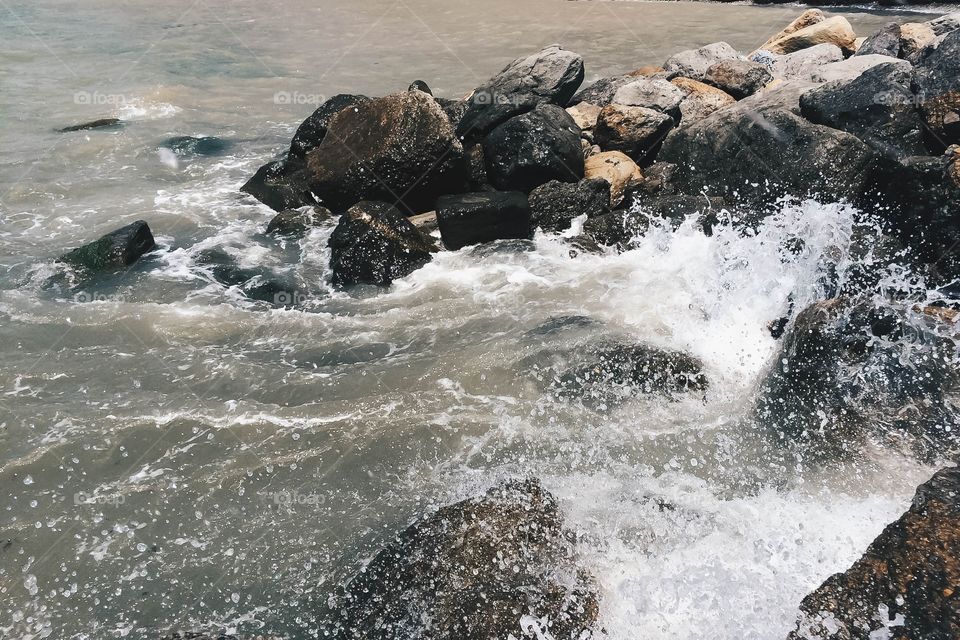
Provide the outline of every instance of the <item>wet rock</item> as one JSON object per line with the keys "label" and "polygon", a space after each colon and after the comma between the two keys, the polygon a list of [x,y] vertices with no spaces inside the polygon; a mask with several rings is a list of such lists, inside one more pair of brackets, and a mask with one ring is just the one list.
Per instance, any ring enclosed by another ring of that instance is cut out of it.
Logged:
{"label": "wet rock", "polygon": [[126,267],[137,261],[140,257],[156,248],[155,240],[147,223],[141,219],[103,236],[95,241],[75,249],[60,257],[57,261],[91,272],[106,271]]}
{"label": "wet rock", "polygon": [[644,107],[635,107],[612,103],[601,110],[594,133],[594,140],[604,151],[621,151],[639,162],[658,147],[674,125],[674,119],[662,112]]}
{"label": "wet rock", "polygon": [[956,593],[960,578],[960,468],[950,467],[940,471],[919,487],[908,511],[887,527],[871,544],[864,555],[845,572],[833,575],[802,601],[798,629],[789,636],[789,640],[873,640],[877,638],[944,640],[960,637],[960,601]]}
{"label": "wet rock", "polygon": [[586,159],[584,171],[585,178],[590,179],[598,178],[606,181],[611,186],[611,207],[616,207],[620,204],[627,189],[643,181],[643,175],[637,164],[622,152],[611,151],[592,155]]}
{"label": "wet rock", "polygon": [[628,188],[628,192],[642,193],[648,195],[654,195],[664,193],[673,193],[674,189],[672,183],[672,178],[676,170],[676,165],[666,162],[655,162],[644,170],[643,179],[634,187]]}
{"label": "wet rock", "polygon": [[176,136],[167,139],[161,143],[160,147],[169,149],[179,156],[214,156],[223,154],[234,146],[231,141],[211,136]]}
{"label": "wet rock", "polygon": [[433,95],[433,93],[429,86],[425,81],[421,80],[416,80],[410,84],[407,91],[415,91],[413,90],[421,91],[430,95]]}
{"label": "wet rock", "polygon": [[425,236],[393,205],[381,202],[362,201],[349,209],[341,218],[329,241],[334,284],[341,285],[368,284],[388,287],[394,279],[404,277],[429,262],[435,249],[431,240]]}
{"label": "wet rock", "polygon": [[836,45],[851,55],[855,50],[854,43],[856,39],[856,35],[847,19],[841,16],[834,16],[794,31],[766,44],[762,48],[775,54],[786,54],[820,44],[827,43]]}
{"label": "wet rock", "polygon": [[872,55],[884,55],[892,57],[899,57],[900,53],[900,27],[899,23],[894,22],[886,25],[871,36],[866,39],[856,52],[855,56]]}
{"label": "wet rock", "polygon": [[674,227],[678,226],[689,217],[693,216],[697,221],[699,227],[707,234],[711,234],[714,226],[718,224],[720,212],[724,209],[725,201],[721,198],[708,198],[701,195],[696,196],[680,194],[662,194],[651,196],[641,192],[635,191],[627,194],[624,203],[629,209],[651,217],[656,217],[671,221]]}
{"label": "wet rock", "polygon": [[768,50],[769,45],[801,30],[822,22],[826,20],[825,14],[819,9],[808,9],[795,19],[786,27],[778,33],[770,37],[759,49],[764,50]]}
{"label": "wet rock", "polygon": [[704,83],[686,78],[678,77],[670,81],[686,94],[679,107],[682,123],[687,124],[704,119],[716,111],[737,102],[734,97],[722,90]]}
{"label": "wet rock", "polygon": [[436,212],[433,211],[422,214],[415,215],[408,218],[411,223],[425,234],[429,234],[438,229],[437,216]]}
{"label": "wet rock", "polygon": [[599,107],[605,106],[613,102],[616,92],[623,86],[636,80],[636,76],[628,74],[623,75],[601,78],[589,86],[579,91],[571,100],[571,107],[585,102],[593,104]]}
{"label": "wet rock", "polygon": [[255,174],[239,190],[252,196],[275,211],[297,208],[313,203],[313,199],[310,193],[304,166],[294,161],[288,162],[288,158],[284,157],[261,166]]}
{"label": "wet rock", "polygon": [[581,235],[590,239],[600,246],[615,247],[619,250],[626,250],[632,248],[635,239],[643,237],[649,229],[650,223],[649,218],[644,214],[626,210],[617,210],[587,220],[584,224]]}
{"label": "wet rock", "polygon": [[801,114],[812,122],[851,133],[887,156],[899,158],[926,153],[922,137],[923,124],[915,108],[916,100],[911,89],[911,73],[909,67],[893,62],[872,67],[852,80],[842,80],[831,82],[803,94],[800,99]]}
{"label": "wet rock", "polygon": [[717,42],[697,49],[684,51],[676,54],[669,58],[663,66],[668,79],[680,76],[703,82],[708,69],[715,64],[724,60],[746,59],[726,42]]}
{"label": "wet rock", "polygon": [[822,66],[841,61],[845,58],[841,48],[833,44],[826,43],[781,56],[775,56],[772,61],[771,72],[775,78],[781,78],[787,80],[813,80],[814,73]]}
{"label": "wet rock", "polygon": [[331,120],[342,110],[369,102],[370,98],[362,95],[338,94],[327,100],[321,105],[306,119],[299,126],[292,139],[289,152],[289,157],[294,158],[305,159],[308,152],[320,145],[325,137]]}
{"label": "wet rock", "polygon": [[242,265],[222,247],[203,250],[195,258],[195,263],[209,273],[214,280],[226,288],[234,288],[248,298],[277,306],[292,307],[297,301],[296,288],[278,280],[270,270],[261,266],[251,267]]}
{"label": "wet rock", "polygon": [[579,129],[569,114],[563,108],[543,103],[530,112],[511,119],[494,129],[482,142],[488,177],[492,185],[501,190],[514,190],[528,192],[537,186],[553,180],[573,182],[583,178],[583,158]]}
{"label": "wet rock", "polygon": [[614,103],[620,105],[649,108],[672,116],[679,120],[679,106],[685,96],[684,92],[666,80],[657,78],[640,78],[620,88],[614,96]]}
{"label": "wet rock", "polygon": [[551,104],[566,107],[584,79],[583,59],[578,54],[561,49],[558,45],[551,45],[533,55],[515,60],[485,85],[477,89],[469,100],[470,106],[457,127],[457,135],[462,138],[480,137],[511,118],[531,110],[538,105]]}
{"label": "wet rock", "polygon": [[600,409],[610,409],[640,394],[658,394],[671,395],[692,391],[702,391],[708,387],[707,377],[702,373],[702,364],[695,358],[685,353],[663,350],[647,345],[617,345],[598,352],[595,363],[572,369],[560,375],[552,381],[551,388],[560,398],[582,401],[585,405]]}
{"label": "wet rock", "polygon": [[333,218],[333,214],[328,209],[321,207],[315,207],[308,209],[290,209],[282,211],[271,219],[265,231],[268,234],[292,236],[302,236],[311,228],[319,225]]}
{"label": "wet rock", "polygon": [[563,231],[570,228],[572,220],[580,216],[595,217],[608,213],[610,204],[610,184],[603,179],[585,179],[576,184],[554,181],[542,185],[531,192],[529,199],[533,228],[538,227],[546,231]]}
{"label": "wet rock", "polygon": [[492,488],[485,495],[449,505],[408,527],[371,560],[346,586],[333,616],[321,631],[332,640],[406,640],[418,638],[437,640],[498,640],[508,638],[551,637],[565,640],[589,637],[598,618],[598,597],[593,579],[578,566],[572,535],[564,528],[563,517],[556,500],[535,479],[510,481]]}
{"label": "wet rock", "polygon": [[92,121],[69,126],[59,129],[58,132],[63,133],[74,132],[78,131],[117,127],[123,125],[123,122],[117,118],[103,118]]}
{"label": "wet rock", "polygon": [[916,68],[914,73],[913,86],[916,94],[921,100],[920,106],[924,120],[929,128],[928,145],[932,151],[941,152],[952,144],[960,143],[960,29],[948,34],[938,48],[923,60]]}
{"label": "wet rock", "polygon": [[394,204],[406,213],[413,214],[430,210],[439,195],[460,191],[465,187],[466,177],[462,146],[455,136],[448,118],[433,97],[419,91],[409,91],[371,100],[341,111],[330,120],[326,136],[318,147],[308,153],[306,174],[311,191],[320,203],[334,211],[341,211],[362,200],[375,200]]}
{"label": "wet rock", "polygon": [[490,191],[486,192],[442,196],[437,203],[437,222],[444,245],[449,249],[456,250],[468,245],[479,244],[504,239],[526,239],[532,235],[531,215],[526,194],[519,192],[501,192]]}
{"label": "wet rock", "polygon": [[711,66],[707,71],[704,82],[720,89],[737,99],[742,99],[757,92],[774,79],[767,66],[746,60],[726,60]]}

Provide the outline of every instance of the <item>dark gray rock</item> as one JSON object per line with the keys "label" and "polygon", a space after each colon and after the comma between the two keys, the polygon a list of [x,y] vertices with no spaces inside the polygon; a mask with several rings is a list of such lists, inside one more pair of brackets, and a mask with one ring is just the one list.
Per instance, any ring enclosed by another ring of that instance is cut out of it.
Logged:
{"label": "dark gray rock", "polygon": [[159,147],[169,149],[179,156],[215,156],[224,154],[233,147],[234,142],[213,136],[176,136],[167,139],[161,143]]}
{"label": "dark gray rock", "polygon": [[576,92],[584,78],[583,58],[577,54],[562,49],[557,45],[551,45],[533,55],[515,60],[487,83],[476,90],[469,100],[470,106],[457,127],[457,135],[464,139],[482,136],[510,118],[529,111],[539,104],[567,105]]}
{"label": "dark gray rock", "polygon": [[248,298],[280,307],[290,307],[295,306],[297,295],[295,287],[281,281],[268,269],[260,266],[252,268],[240,266],[237,260],[221,247],[203,250],[195,258],[195,264],[201,267],[217,282],[226,288],[234,288]]}
{"label": "dark gray rock", "polygon": [[449,505],[408,527],[371,560],[345,587],[329,621],[322,626],[322,635],[333,640],[465,640],[497,640],[534,637],[534,630],[523,628],[526,620],[541,620],[538,636],[569,640],[591,637],[598,618],[598,597],[593,579],[579,567],[572,534],[565,529],[558,502],[534,479],[508,481],[488,491],[485,495]]}
{"label": "dark gray rock", "polygon": [[703,82],[706,76],[707,70],[713,65],[724,60],[746,59],[731,46],[724,42],[716,42],[697,49],[683,51],[672,56],[665,62],[664,67],[668,79],[680,76]]}
{"label": "dark gray rock", "polygon": [[299,126],[291,142],[289,153],[289,157],[305,159],[307,153],[321,144],[326,134],[330,121],[341,111],[367,102],[371,99],[362,95],[338,94],[329,99],[322,104],[306,119]]}
{"label": "dark gray rock", "polygon": [[570,115],[563,109],[553,105],[544,104],[538,106],[532,111],[509,120],[491,131],[483,141],[483,149],[486,162],[487,175],[492,185],[501,190],[514,190],[528,192],[537,186],[553,180],[573,182],[583,178],[584,164],[579,129]]}
{"label": "dark gray rock", "polygon": [[155,240],[147,223],[141,219],[101,237],[95,241],[75,249],[60,257],[58,261],[89,272],[100,272],[126,267],[137,261],[140,257],[156,248]]}
{"label": "dark gray rock", "polygon": [[920,100],[921,111],[928,128],[928,147],[934,152],[941,152],[952,144],[960,143],[960,29],[946,35],[939,47],[925,58],[915,67],[913,81],[914,92]]}
{"label": "dark gray rock", "polygon": [[583,226],[583,235],[591,239],[601,246],[611,246],[623,250],[630,249],[635,238],[642,237],[649,228],[649,219],[645,214],[627,210],[615,210],[615,211],[588,219]]}
{"label": "dark gray rock", "polygon": [[634,76],[624,75],[601,78],[589,86],[579,91],[570,101],[571,106],[579,103],[586,102],[602,107],[612,103],[617,91],[623,86],[638,79]]}
{"label": "dark gray rock", "polygon": [[697,219],[699,227],[708,235],[712,234],[712,229],[719,221],[719,214],[726,204],[722,198],[708,198],[701,195],[667,194],[649,195],[641,189],[628,191],[624,200],[624,206],[633,211],[653,217],[669,220],[675,227],[679,225],[692,215]]}
{"label": "dark gray rock", "polygon": [[368,284],[388,286],[396,279],[406,276],[429,262],[435,249],[431,240],[425,236],[394,206],[381,202],[361,201],[343,214],[329,241],[334,284],[341,285]]}
{"label": "dark gray rock", "polygon": [[416,80],[410,84],[407,91],[412,91],[416,90],[421,91],[428,94],[433,95],[433,93],[429,86],[425,81],[421,80]]}
{"label": "dark gray rock", "polygon": [[282,211],[272,218],[265,231],[268,234],[291,236],[303,236],[309,229],[333,218],[333,214],[328,209],[321,207],[314,207],[308,210],[290,209]]}
{"label": "dark gray rock", "polygon": [[456,250],[468,245],[479,244],[504,239],[528,239],[532,232],[530,211],[526,194],[519,192],[500,192],[490,191],[485,192],[443,196],[437,200],[437,222],[444,245],[451,250]]}
{"label": "dark gray rock", "polygon": [[621,104],[611,104],[602,109],[594,130],[594,141],[605,151],[621,151],[639,163],[659,146],[674,126],[675,120],[665,113],[649,108],[628,106]]}
{"label": "dark gray rock", "polygon": [[941,16],[926,23],[933,31],[938,36],[942,36],[960,29],[960,12],[955,12]]}
{"label": "dark gray rock", "polygon": [[362,200],[375,200],[395,204],[408,215],[430,210],[439,195],[461,191],[467,186],[462,144],[456,139],[448,117],[431,95],[418,91],[409,91],[371,100],[341,111],[330,120],[327,133],[320,145],[307,154],[307,176],[311,191],[321,203],[337,213]]}
{"label": "dark gray rock", "polygon": [[538,227],[546,231],[563,231],[570,228],[572,220],[583,215],[595,217],[609,213],[610,197],[610,184],[601,179],[587,179],[574,184],[556,181],[552,181],[538,187],[531,192],[529,199],[533,228]]}
{"label": "dark gray rock", "polygon": [[800,99],[801,114],[808,120],[853,134],[887,157],[899,158],[926,153],[923,138],[923,124],[915,107],[917,101],[911,90],[911,72],[902,65],[890,63],[872,67],[852,80],[831,82],[803,94]]}
{"label": "dark gray rock", "polygon": [[118,127],[123,125],[123,121],[117,118],[103,118],[92,121],[65,127],[57,130],[58,132],[63,133],[97,129]]}
{"label": "dark gray rock", "polygon": [[745,60],[735,60],[723,60],[709,67],[704,78],[705,83],[720,89],[739,100],[755,93],[764,87],[773,80],[773,76],[765,65]]}
{"label": "dark gray rock", "polygon": [[900,27],[899,23],[893,22],[888,24],[872,35],[865,40],[855,54],[857,56],[878,54],[890,56],[895,58],[899,57],[901,44],[900,39]]}
{"label": "dark gray rock", "polygon": [[314,199],[310,193],[305,165],[295,160],[289,160],[286,156],[261,166],[254,175],[241,187],[240,191],[249,194],[267,206],[276,211],[282,211],[287,209],[296,208],[313,203]]}

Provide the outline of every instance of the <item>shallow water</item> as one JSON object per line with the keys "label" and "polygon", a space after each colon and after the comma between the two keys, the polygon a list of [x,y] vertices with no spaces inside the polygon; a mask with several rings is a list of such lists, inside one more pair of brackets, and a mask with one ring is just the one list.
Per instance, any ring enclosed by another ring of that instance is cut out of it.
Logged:
{"label": "shallow water", "polygon": [[[460,96],[516,56],[556,41],[585,55],[589,78],[659,62],[677,50],[723,39],[744,50],[757,45],[799,11],[794,7],[535,1],[470,3],[423,0],[337,3],[169,2],[157,7],[98,1],[76,4],[49,1],[5,3],[0,11],[0,74],[0,425],[0,638],[148,638],[170,628],[211,628],[312,638],[331,589],[402,526],[435,506],[479,492],[502,478],[533,473],[558,496],[602,589],[602,623],[609,637],[781,639],[792,626],[800,599],[832,572],[845,568],[902,509],[931,468],[878,448],[857,464],[826,471],[809,469],[772,447],[749,415],[756,387],[777,348],[766,327],[789,307],[818,299],[823,256],[846,246],[855,212],[841,205],[789,202],[751,238],[725,228],[709,239],[688,224],[675,231],[655,227],[633,252],[572,257],[561,238],[539,235],[531,246],[508,243],[447,253],[386,291],[336,291],[329,287],[327,225],[299,241],[277,241],[260,233],[273,213],[236,190],[254,169],[288,144],[292,131],[322,97],[349,90],[381,95],[422,77],[442,96]],[[688,351],[704,360],[711,389],[682,399],[638,398],[615,410],[595,411],[557,400],[544,390],[548,367],[588,361],[600,342],[613,339]],[[42,289],[54,256],[138,217],[148,220],[162,247],[125,274],[65,293]],[[290,308],[276,308],[219,285],[197,257],[216,247],[281,284]],[[215,135],[233,143],[224,155],[178,156],[158,146],[173,135]],[[119,129],[59,134],[56,128],[114,114],[129,121]],[[890,15],[846,14],[863,34],[891,19]],[[798,255],[781,249],[798,236],[807,241]]]}

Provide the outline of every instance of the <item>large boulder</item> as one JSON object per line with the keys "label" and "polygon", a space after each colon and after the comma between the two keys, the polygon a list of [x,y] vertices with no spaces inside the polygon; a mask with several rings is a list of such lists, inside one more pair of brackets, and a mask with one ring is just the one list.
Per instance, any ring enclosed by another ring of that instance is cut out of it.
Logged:
{"label": "large boulder", "polygon": [[598,618],[598,595],[593,579],[578,566],[572,534],[565,529],[562,514],[556,500],[534,479],[502,483],[480,496],[449,505],[409,526],[372,559],[344,588],[342,596],[332,607],[331,621],[324,625],[322,636],[334,640],[491,640],[541,638],[569,640],[590,637]]}
{"label": "large boulder", "polygon": [[960,143],[960,29],[946,35],[939,47],[928,56],[915,68],[913,82],[914,91],[921,101],[921,110],[925,121],[929,129],[928,144],[932,150],[941,151],[952,144]]}
{"label": "large boulder", "polygon": [[623,75],[601,78],[592,84],[579,91],[571,100],[571,105],[575,105],[586,102],[602,107],[613,102],[614,97],[619,88],[636,80],[636,76],[625,74]]}
{"label": "large boulder", "polygon": [[291,160],[286,155],[260,167],[254,175],[241,187],[240,191],[249,194],[267,206],[276,211],[298,208],[313,203],[314,199],[310,193],[304,161]]}
{"label": "large boulder", "polygon": [[841,61],[829,63],[812,70],[811,77],[813,81],[823,83],[841,80],[853,80],[868,70],[876,66],[890,64],[896,65],[900,68],[909,71],[913,66],[907,61],[893,58],[883,55],[866,55],[852,57]]}
{"label": "large boulder", "polygon": [[866,551],[847,571],[833,575],[802,601],[797,630],[790,634],[789,640],[874,640],[881,638],[904,640],[946,640],[960,637],[960,598],[957,591],[960,580],[960,467],[949,467],[940,471],[918,488],[909,509],[895,522],[887,526]]}
{"label": "large boulder", "polygon": [[512,118],[494,129],[483,139],[483,149],[486,162],[487,175],[492,185],[501,190],[515,190],[527,192],[540,185],[552,180],[575,182],[583,177],[583,156],[579,129],[570,115],[563,109],[554,105],[542,104],[525,114]]}
{"label": "large boulder", "polygon": [[819,44],[828,43],[836,45],[846,52],[851,54],[855,52],[856,35],[847,19],[841,16],[836,16],[820,21],[782,36],[773,41],[766,44],[761,48],[775,54],[785,54],[793,52]]}
{"label": "large boulder", "polygon": [[726,42],[717,42],[692,50],[687,50],[671,56],[664,64],[665,75],[670,79],[680,76],[703,82],[708,69],[719,61],[734,59],[744,59],[742,55]]}
{"label": "large boulder", "polygon": [[915,108],[916,100],[911,89],[911,75],[909,67],[893,62],[872,67],[852,80],[831,82],[804,93],[799,100],[803,117],[813,122],[851,133],[889,157],[900,158],[926,153],[922,135],[923,124]]}
{"label": "large boulder", "polygon": [[291,142],[289,153],[289,157],[305,159],[307,153],[321,144],[326,135],[328,127],[333,117],[345,109],[352,108],[370,101],[368,97],[362,95],[340,94],[327,100],[299,125]]}
{"label": "large boulder", "polygon": [[142,256],[156,248],[155,240],[147,223],[142,220],[138,220],[105,235],[93,242],[72,250],[59,258],[58,261],[89,272],[98,272],[124,268],[133,264]]}
{"label": "large boulder", "polygon": [[583,180],[576,184],[554,181],[542,185],[531,192],[529,199],[533,228],[538,227],[546,231],[563,231],[570,228],[572,220],[585,215],[590,218],[606,214],[610,211],[610,184],[605,180],[595,178]]}
{"label": "large boulder", "polygon": [[611,104],[601,110],[594,133],[594,142],[605,151],[621,151],[639,162],[657,148],[674,126],[674,119],[662,112],[650,108]]}
{"label": "large boulder", "polygon": [[795,19],[782,30],[768,39],[758,50],[767,50],[770,45],[775,42],[801,30],[812,26],[826,20],[826,16],[821,9],[808,9]]}
{"label": "large boulder", "polygon": [[611,151],[592,155],[586,159],[584,172],[587,179],[602,179],[610,185],[611,206],[615,207],[620,204],[627,189],[640,183],[643,179],[643,174],[637,164],[628,156],[621,152]]}
{"label": "large boulder", "polygon": [[841,48],[833,44],[825,43],[784,55],[773,56],[770,67],[774,77],[786,80],[812,80],[814,74],[823,66],[844,60],[844,55]]}
{"label": "large boulder", "polygon": [[747,60],[725,60],[712,65],[707,71],[704,82],[718,88],[737,99],[742,99],[757,92],[773,80],[773,76],[765,65]]}
{"label": "large boulder", "polygon": [[457,135],[463,138],[480,137],[510,118],[528,111],[541,104],[552,104],[566,107],[584,79],[583,59],[578,54],[564,50],[557,45],[552,45],[532,55],[516,59],[483,86],[476,89],[469,101],[470,105],[457,126]]}
{"label": "large boulder", "polygon": [[462,144],[457,140],[448,117],[431,95],[415,90],[359,103],[336,114],[329,122],[326,135],[318,147],[307,153],[307,177],[311,191],[321,204],[335,211],[342,211],[361,200],[377,200],[395,204],[409,214],[430,210],[438,195],[460,191],[465,187],[466,179]]}
{"label": "large boulder", "polygon": [[886,25],[865,40],[857,50],[855,56],[872,55],[884,55],[894,57],[900,57],[901,35],[900,24],[895,21]]}
{"label": "large boulder", "polygon": [[687,78],[677,77],[670,81],[687,95],[679,105],[682,124],[688,124],[706,118],[718,110],[735,103],[736,99],[725,91],[701,82]]}
{"label": "large boulder", "polygon": [[484,243],[502,239],[522,239],[529,238],[532,232],[530,210],[526,194],[519,192],[500,192],[488,191],[482,192],[443,196],[437,201],[437,222],[444,245],[449,249],[456,250],[469,245]]}
{"label": "large boulder", "polygon": [[333,283],[339,285],[370,284],[389,287],[393,280],[407,275],[429,262],[435,249],[431,240],[425,236],[393,205],[381,202],[361,201],[344,213],[329,240],[331,252],[330,264],[333,274]]}
{"label": "large boulder", "polygon": [[621,87],[616,93],[613,102],[620,105],[642,107],[659,111],[679,118],[679,106],[685,96],[684,92],[668,81],[661,78],[639,78]]}

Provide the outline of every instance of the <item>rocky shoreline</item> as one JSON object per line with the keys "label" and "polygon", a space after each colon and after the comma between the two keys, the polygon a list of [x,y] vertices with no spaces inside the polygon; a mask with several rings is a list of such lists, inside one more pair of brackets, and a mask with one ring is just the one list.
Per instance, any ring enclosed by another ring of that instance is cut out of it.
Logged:
{"label": "rocky shoreline", "polygon": [[[960,374],[955,366],[958,309],[901,291],[881,306],[873,302],[875,286],[890,263],[905,264],[953,299],[960,269],[960,13],[887,28],[860,38],[843,17],[828,17],[816,9],[805,12],[754,52],[738,52],[723,41],[673,55],[659,67],[642,67],[583,88],[584,60],[556,45],[515,61],[461,101],[435,98],[423,80],[385,98],[343,94],[330,99],[299,126],[286,153],[260,168],[241,189],[278,212],[265,231],[282,237],[303,234],[313,225],[337,223],[329,242],[332,279],[336,286],[386,286],[429,263],[437,253],[499,240],[528,241],[537,230],[563,234],[572,254],[629,249],[653,222],[677,225],[693,216],[707,235],[722,215],[747,232],[788,197],[850,202],[883,226],[879,239],[865,232],[851,241],[862,250],[855,278],[827,283],[830,298],[783,320],[780,354],[757,403],[756,414],[777,447],[826,464],[857,457],[861,440],[870,436],[926,461],[958,460]],[[499,485],[483,496],[446,507],[409,527],[341,591],[340,615],[325,631],[333,638],[584,638],[596,633],[602,594],[577,557],[555,500],[533,478]],[[883,533],[848,572],[833,577],[803,601],[798,629],[790,638],[959,638],[960,480],[951,466],[920,487],[911,509]],[[693,394],[710,385],[695,358],[639,345],[612,345],[591,365],[557,374],[550,384],[557,396],[606,410],[634,393]],[[139,221],[60,258],[84,277],[125,268],[156,246],[146,222]],[[253,281],[224,262],[217,273],[235,285]],[[272,288],[261,283],[246,294],[269,301]]]}

